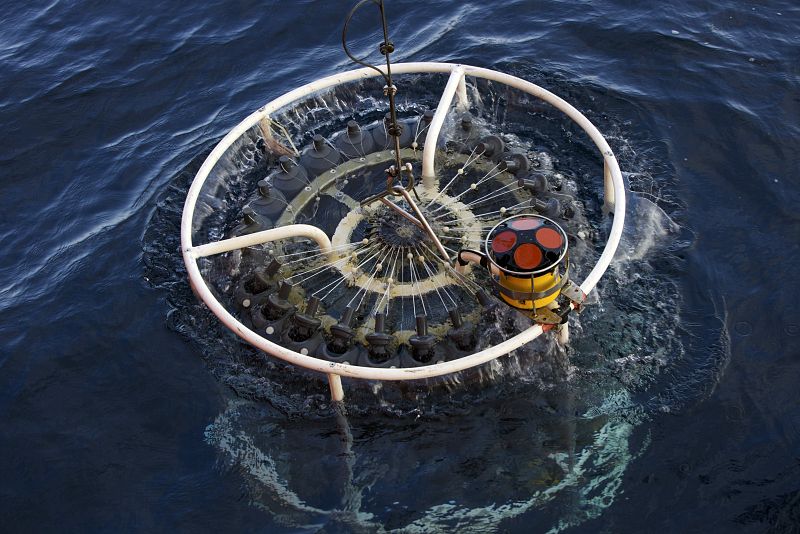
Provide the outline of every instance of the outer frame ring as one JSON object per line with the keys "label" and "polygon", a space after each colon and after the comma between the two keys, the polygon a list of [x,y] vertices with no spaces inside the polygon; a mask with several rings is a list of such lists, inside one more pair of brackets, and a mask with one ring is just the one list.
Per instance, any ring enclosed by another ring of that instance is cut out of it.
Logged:
{"label": "outer frame ring", "polygon": [[[446,375],[480,365],[506,354],[533,340],[544,332],[541,325],[535,324],[509,339],[468,356],[452,361],[413,368],[388,369],[363,367],[323,361],[297,352],[270,341],[245,326],[218,301],[204,280],[197,263],[198,255],[194,246],[192,240],[194,210],[206,179],[225,152],[248,130],[270,114],[314,93],[345,83],[380,76],[373,69],[363,68],[337,74],[316,80],[284,94],[253,112],[225,135],[202,164],[188,191],[181,222],[181,248],[190,284],[195,293],[221,321],[229,329],[251,345],[291,364],[327,374],[333,391],[339,376],[377,380],[400,380],[421,379]],[[576,108],[555,94],[533,83],[511,75],[479,67],[439,62],[396,63],[393,67],[395,74],[432,73],[451,74],[442,101],[463,85],[466,75],[494,81],[518,90],[554,106],[584,130],[599,151],[604,165],[605,208],[613,212],[613,221],[605,247],[599,259],[580,286],[580,290],[585,294],[590,293],[610,265],[620,241],[624,225],[626,200],[624,183],[619,165],[609,144],[597,128]],[[436,115],[424,146],[436,146],[437,137],[435,125],[442,126]],[[341,382],[335,387],[341,395]]]}

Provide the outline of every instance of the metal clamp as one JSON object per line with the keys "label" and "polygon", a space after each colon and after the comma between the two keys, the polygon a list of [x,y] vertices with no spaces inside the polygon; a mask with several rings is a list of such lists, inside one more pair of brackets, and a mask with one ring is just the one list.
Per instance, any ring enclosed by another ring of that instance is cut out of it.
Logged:
{"label": "metal clamp", "polygon": [[587,295],[583,292],[579,286],[570,280],[567,280],[563,288],[561,293],[573,303],[574,310],[579,313],[582,311],[584,301],[586,300]]}

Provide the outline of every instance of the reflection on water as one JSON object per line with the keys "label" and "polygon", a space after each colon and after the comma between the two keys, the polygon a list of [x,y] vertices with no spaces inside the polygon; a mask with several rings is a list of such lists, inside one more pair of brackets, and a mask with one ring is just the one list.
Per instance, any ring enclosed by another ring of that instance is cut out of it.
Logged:
{"label": "reflection on water", "polygon": [[[326,523],[338,523],[354,528],[423,532],[452,528],[467,532],[495,531],[503,522],[537,510],[551,501],[562,511],[554,531],[596,516],[613,501],[628,463],[636,454],[629,441],[633,422],[611,419],[599,412],[577,417],[568,413],[572,403],[564,397],[565,405],[538,406],[521,400],[500,403],[501,417],[496,421],[479,421],[469,417],[432,418],[423,416],[413,421],[387,420],[377,433],[374,424],[357,419],[352,423],[338,410],[329,418],[288,422],[261,406],[235,401],[206,430],[206,440],[219,450],[226,467],[243,471],[252,505],[269,509],[282,524],[295,528],[317,528]],[[303,442],[303,456],[292,454],[291,443]],[[398,496],[411,486],[420,488],[412,495]]]}

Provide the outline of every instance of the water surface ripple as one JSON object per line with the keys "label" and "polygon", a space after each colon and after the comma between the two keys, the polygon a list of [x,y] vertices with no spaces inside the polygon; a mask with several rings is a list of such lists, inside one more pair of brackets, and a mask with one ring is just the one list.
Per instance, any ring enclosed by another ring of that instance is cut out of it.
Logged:
{"label": "water surface ripple", "polygon": [[[550,383],[514,359],[483,371],[490,379],[477,384],[356,390],[347,419],[329,409],[322,384],[303,376],[276,380],[280,365],[255,377],[246,370],[247,349],[221,331],[193,299],[183,279],[177,236],[182,197],[203,156],[236,122],[271,99],[317,77],[350,68],[337,44],[347,2],[294,1],[129,4],[55,0],[7,6],[0,28],[0,121],[3,125],[0,231],[4,252],[0,265],[0,511],[8,531],[88,530],[431,531],[456,528],[460,531],[793,531],[800,522],[800,410],[796,401],[800,331],[796,266],[800,261],[798,118],[800,114],[800,11],[795,2],[683,1],[653,5],[620,1],[388,1],[399,60],[460,62],[503,70],[534,81],[571,101],[597,123],[618,155],[633,193],[623,245],[591,308],[576,323],[567,378]],[[372,52],[379,37],[364,20],[354,26],[354,51]],[[565,144],[561,165],[580,165],[583,152],[577,139],[573,157]]]}

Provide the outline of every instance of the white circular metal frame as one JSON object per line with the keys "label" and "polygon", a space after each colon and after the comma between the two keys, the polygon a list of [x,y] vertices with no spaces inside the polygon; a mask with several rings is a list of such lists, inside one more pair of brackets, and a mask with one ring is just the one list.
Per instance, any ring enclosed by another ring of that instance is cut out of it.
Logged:
{"label": "white circular metal frame", "polygon": [[[343,400],[341,376],[363,379],[384,380],[406,380],[430,378],[458,372],[482,364],[506,354],[537,338],[545,330],[537,324],[498,344],[459,359],[415,368],[375,368],[328,362],[290,350],[266,339],[242,324],[216,299],[201,275],[197,262],[198,258],[289,237],[305,237],[315,240],[324,252],[330,251],[330,240],[321,230],[309,225],[292,225],[198,246],[192,244],[192,226],[195,207],[202,188],[213,167],[226,151],[242,134],[275,111],[316,92],[349,82],[379,76],[374,69],[362,68],[323,78],[286,93],[257,110],[232,129],[216,146],[200,168],[189,189],[183,211],[181,227],[181,247],[191,286],[196,294],[229,329],[253,346],[289,363],[328,375],[333,400]],[[625,189],[619,165],[608,143],[595,126],[572,105],[542,87],[514,76],[483,68],[448,63],[416,62],[392,65],[395,74],[428,73],[449,73],[450,77],[428,131],[423,156],[423,180],[432,178],[436,141],[454,96],[463,104],[466,100],[465,76],[471,76],[501,83],[543,100],[563,112],[586,132],[600,151],[604,161],[604,211],[614,213],[608,240],[598,262],[580,286],[586,295],[594,288],[612,261],[622,234],[625,212]]]}

